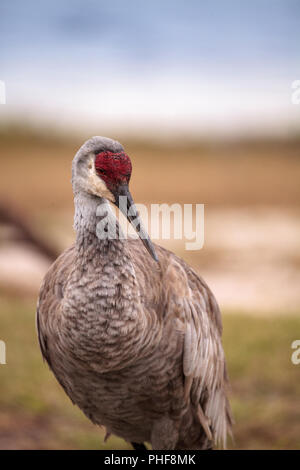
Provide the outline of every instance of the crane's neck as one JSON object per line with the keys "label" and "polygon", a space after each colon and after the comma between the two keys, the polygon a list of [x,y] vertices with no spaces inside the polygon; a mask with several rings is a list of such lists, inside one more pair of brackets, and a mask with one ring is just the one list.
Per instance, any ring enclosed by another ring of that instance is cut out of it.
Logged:
{"label": "crane's neck", "polygon": [[116,256],[124,251],[124,236],[117,220],[107,200],[83,192],[75,194],[74,201],[75,205],[74,226],[76,233],[76,246],[78,254],[83,258],[95,256],[98,252],[102,256]]}
{"label": "crane's neck", "polygon": [[[94,357],[96,344],[97,351],[101,351],[100,359],[96,361],[102,373],[117,368],[123,367],[135,361],[138,354],[149,354],[156,346],[160,339],[160,332],[156,315],[152,317],[143,309],[141,296],[141,292],[134,265],[134,259],[125,240],[119,237],[114,239],[105,237],[105,227],[115,224],[117,230],[121,230],[108,202],[87,194],[77,194],[74,199],[75,203],[75,212],[74,225],[77,235],[76,241],[75,268],[78,283],[76,291],[70,294],[75,306],[77,307],[79,291],[83,299],[91,300],[84,308],[86,318],[93,319],[95,325],[100,325],[92,330],[87,321],[81,322],[82,334],[87,340],[81,342],[81,347],[85,349],[85,354],[90,354]],[[116,352],[116,338],[121,338]],[[70,322],[74,321],[73,311],[71,311]],[[109,327],[102,328],[101,325],[109,325]]]}

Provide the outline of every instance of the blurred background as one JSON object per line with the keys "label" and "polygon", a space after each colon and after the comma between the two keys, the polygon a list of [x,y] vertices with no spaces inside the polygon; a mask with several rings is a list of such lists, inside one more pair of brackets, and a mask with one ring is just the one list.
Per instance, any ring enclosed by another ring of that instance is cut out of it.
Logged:
{"label": "blurred background", "polygon": [[214,292],[223,311],[224,345],[231,381],[231,400],[235,421],[235,443],[229,447],[239,449],[300,449],[300,367],[291,363],[291,343],[300,337],[300,205],[300,104],[293,104],[291,83],[300,78],[299,46],[300,34],[300,3],[295,0],[255,0],[248,2],[233,0],[143,2],[138,0],[120,1],[64,0],[47,2],[3,0],[0,5],[0,80],[5,83],[6,103],[0,105],[0,339],[6,342],[7,365],[0,365],[0,449],[112,449],[131,448],[123,440],[113,437],[103,444],[103,430],[95,428],[70,402],[41,359],[35,331],[35,306],[41,280],[54,258],[73,242],[73,201],[70,180],[71,161],[79,146],[92,135],[105,135],[121,141],[133,161],[132,192],[137,203],[205,203],[205,244],[201,251],[185,251],[184,241],[164,240],[158,241],[187,260],[206,280]]}

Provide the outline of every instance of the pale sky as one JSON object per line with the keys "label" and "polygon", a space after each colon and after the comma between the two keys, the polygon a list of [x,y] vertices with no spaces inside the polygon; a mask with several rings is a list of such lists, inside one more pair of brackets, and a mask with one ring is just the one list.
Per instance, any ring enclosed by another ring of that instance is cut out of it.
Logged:
{"label": "pale sky", "polygon": [[0,125],[12,118],[62,128],[73,128],[94,133],[115,132],[175,134],[182,133],[238,136],[245,134],[286,135],[300,131],[300,107],[291,103],[292,82],[300,78],[300,2],[296,0],[254,0],[248,3],[237,0],[183,1],[169,0],[146,2],[139,0],[86,1],[82,0],[42,2],[34,1],[2,0],[0,7],[0,79],[6,84],[6,105],[0,105]]}

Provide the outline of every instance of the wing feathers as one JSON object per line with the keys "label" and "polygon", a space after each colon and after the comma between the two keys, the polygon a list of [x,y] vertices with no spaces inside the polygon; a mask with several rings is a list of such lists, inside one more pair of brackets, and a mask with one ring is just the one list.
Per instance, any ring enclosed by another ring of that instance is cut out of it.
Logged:
{"label": "wing feathers", "polygon": [[222,444],[226,447],[226,436],[230,429],[231,423],[229,406],[226,395],[227,382],[226,378],[225,359],[221,339],[222,328],[219,308],[211,292],[203,281],[181,260],[172,258],[168,268],[168,289],[173,297],[173,304],[180,306],[181,316],[185,326],[183,353],[183,372],[185,377],[184,388],[184,395],[188,403],[192,403],[195,407],[198,419],[209,440],[214,440],[216,444]]}

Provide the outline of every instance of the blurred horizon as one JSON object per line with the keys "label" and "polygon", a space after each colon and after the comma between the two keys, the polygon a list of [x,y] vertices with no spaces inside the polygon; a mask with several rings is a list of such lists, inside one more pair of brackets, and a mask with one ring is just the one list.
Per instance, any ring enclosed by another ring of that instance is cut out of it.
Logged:
{"label": "blurred horizon", "polygon": [[0,106],[0,121],[25,122],[35,126],[102,135],[106,133],[124,135],[176,138],[181,135],[216,138],[229,138],[273,136],[290,137],[300,134],[300,107],[291,104],[292,82],[299,78],[300,4],[293,0],[257,0],[242,4],[236,0],[201,2],[192,0],[187,4],[183,0],[145,3],[135,0],[125,3],[120,0],[109,2],[88,0],[40,2],[32,0],[25,2],[4,0],[0,6],[0,40],[2,44],[0,78],[6,85],[6,105]]}
{"label": "blurred horizon", "polygon": [[224,328],[223,341],[231,386],[230,400],[233,408],[235,441],[228,444],[233,449],[299,449],[300,393],[299,367],[291,362],[291,345],[300,332],[300,105],[292,104],[292,83],[300,79],[300,2],[296,0],[254,0],[248,3],[237,0],[168,0],[151,2],[112,0],[54,0],[50,2],[3,0],[0,4],[0,79],[6,86],[6,104],[0,104],[0,337],[7,345],[7,365],[0,365],[0,449],[128,449],[130,444],[114,436],[103,444],[104,431],[94,426],[74,407],[42,361],[35,329],[36,300],[43,277],[54,259],[74,242],[71,162],[77,150],[91,135],[104,135],[120,141],[131,159],[133,170],[129,187],[137,204],[204,204],[204,245],[201,250],[187,251],[184,240],[159,238],[154,240],[185,260],[208,284],[221,308]]}

